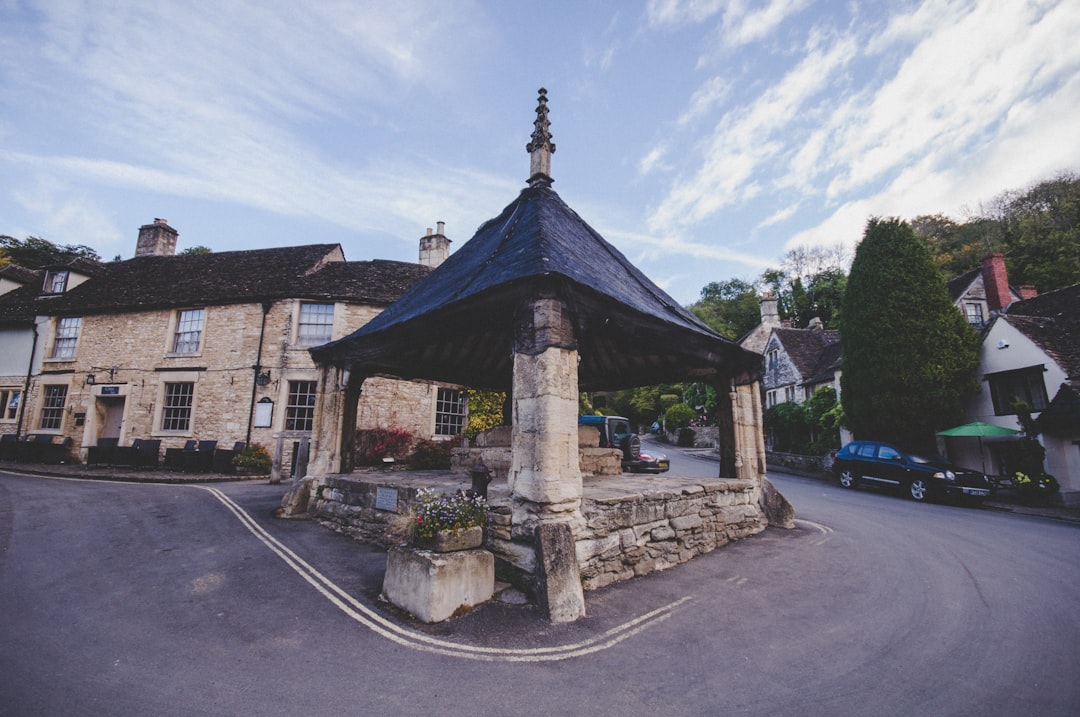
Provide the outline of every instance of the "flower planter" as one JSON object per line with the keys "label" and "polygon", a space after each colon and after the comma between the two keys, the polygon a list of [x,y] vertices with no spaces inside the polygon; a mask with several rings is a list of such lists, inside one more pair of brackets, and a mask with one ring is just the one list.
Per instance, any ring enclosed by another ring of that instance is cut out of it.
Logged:
{"label": "flower planter", "polygon": [[453,530],[438,530],[433,538],[424,538],[418,537],[413,541],[416,547],[422,549],[440,553],[452,552],[477,548],[483,544],[484,529],[481,525],[468,528]]}

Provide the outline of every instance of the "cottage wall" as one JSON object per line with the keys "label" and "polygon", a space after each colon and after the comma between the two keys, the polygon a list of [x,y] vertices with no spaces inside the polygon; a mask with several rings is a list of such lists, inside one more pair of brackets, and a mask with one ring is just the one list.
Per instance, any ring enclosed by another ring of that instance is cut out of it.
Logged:
{"label": "cottage wall", "polygon": [[[83,456],[104,432],[117,431],[108,425],[122,411],[118,437],[122,446],[138,438],[160,438],[162,450],[182,446],[187,439],[216,440],[222,448],[247,439],[256,363],[269,378],[265,385],[255,385],[254,401],[269,399],[273,405],[271,426],[251,426],[251,441],[267,447],[288,471],[295,445],[312,432],[288,429],[286,418],[290,381],[318,381],[318,373],[306,347],[295,342],[301,300],[291,299],[272,303],[266,315],[261,354],[259,341],[264,307],[255,302],[207,307],[200,350],[197,354],[171,355],[177,310],[167,309],[83,316],[74,357],[61,360],[51,358],[55,333],[55,320],[42,322],[42,371],[33,378],[23,432],[52,434],[73,439],[73,448]],[[365,387],[358,410],[358,427],[398,425],[425,437],[434,434],[435,387],[430,383],[373,379]],[[193,401],[190,427],[180,432],[161,429],[165,383],[193,382]],[[379,307],[337,303],[332,337],[340,338],[377,315]],[[66,386],[67,396],[59,430],[41,429],[42,391],[48,385]]]}

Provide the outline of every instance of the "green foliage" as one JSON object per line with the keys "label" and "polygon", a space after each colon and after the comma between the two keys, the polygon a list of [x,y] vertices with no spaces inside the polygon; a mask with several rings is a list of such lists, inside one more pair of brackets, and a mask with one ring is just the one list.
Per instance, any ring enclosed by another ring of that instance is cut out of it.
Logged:
{"label": "green foliage", "polygon": [[841,246],[829,247],[797,247],[784,254],[781,269],[770,268],[763,272],[760,282],[777,298],[777,306],[781,319],[790,321],[793,328],[806,328],[813,317],[820,318],[825,328],[834,330],[838,323],[842,299],[846,286],[847,276],[844,270],[845,254]]}
{"label": "green foliage", "polygon": [[[633,423],[639,425],[647,425],[658,419],[670,406],[679,401],[684,389],[683,384],[663,384],[619,391],[615,395],[612,408],[615,414],[627,417]],[[608,415],[612,415],[611,411],[603,411]]]}
{"label": "green foliage", "polygon": [[195,255],[212,253],[212,249],[201,245],[186,248],[178,253],[180,255]]}
{"label": "green foliage", "polygon": [[827,387],[819,389],[803,403],[785,402],[767,409],[763,415],[765,431],[770,436],[773,450],[808,455],[823,455],[840,447],[839,426],[839,405],[834,388]]}
{"label": "green foliage", "polygon": [[409,467],[418,470],[447,470],[451,468],[451,443],[447,441],[435,441],[428,439],[419,439],[415,444],[407,460]]}
{"label": "green foliage", "polygon": [[489,429],[503,424],[503,408],[506,398],[506,393],[466,389],[468,413],[468,420],[464,433],[469,439],[473,439],[480,433]]}
{"label": "green foliage", "polygon": [[31,236],[22,241],[6,235],[0,235],[0,265],[12,263],[31,269],[35,269],[54,264],[62,264],[78,258],[100,261],[100,257],[94,249],[84,245],[68,245],[58,246],[47,240]]}
{"label": "green foliage", "polygon": [[413,440],[412,434],[405,429],[398,427],[357,430],[356,432],[355,453],[355,461],[357,465],[365,466],[378,465],[386,458],[392,458],[398,460],[406,458]]}
{"label": "green foliage", "polygon": [[690,423],[697,415],[693,408],[684,403],[678,403],[668,408],[665,414],[665,427],[667,431],[672,432],[688,427]]}
{"label": "green foliage", "polygon": [[437,494],[428,489],[421,489],[418,493],[418,500],[412,511],[414,536],[427,539],[434,538],[435,534],[442,530],[456,530],[479,526],[485,526],[487,521],[487,504],[483,498],[459,492],[453,495]]}
{"label": "green foliage", "polygon": [[978,337],[955,306],[926,246],[907,224],[898,219],[870,219],[853,262],[842,307],[839,329],[843,339],[842,376],[842,402],[847,424],[858,438],[887,440],[915,450],[932,450],[934,431],[961,421],[963,401],[977,391]]}
{"label": "green foliage", "polygon": [[245,469],[260,473],[269,473],[272,463],[272,459],[267,450],[262,446],[258,444],[252,444],[245,447],[233,457],[233,463],[236,467]]}
{"label": "green foliage", "polygon": [[807,453],[808,449],[810,432],[805,415],[800,405],[794,402],[784,402],[773,406],[766,410],[763,415],[764,427],[771,440],[773,450],[791,453]]}
{"label": "green foliage", "polygon": [[1010,284],[1032,284],[1042,293],[1080,283],[1080,174],[1066,172],[1021,191],[1006,191],[991,201],[981,214],[961,223],[939,214],[918,217],[911,222],[915,233],[924,239],[944,276],[950,278],[979,267],[983,257],[992,252],[1003,252],[1006,256]]}
{"label": "green foliage", "polygon": [[740,279],[731,279],[723,282],[713,282],[702,288],[700,301],[688,306],[689,310],[719,334],[733,340],[740,338],[756,326],[760,319],[760,312],[758,295],[753,285]]}

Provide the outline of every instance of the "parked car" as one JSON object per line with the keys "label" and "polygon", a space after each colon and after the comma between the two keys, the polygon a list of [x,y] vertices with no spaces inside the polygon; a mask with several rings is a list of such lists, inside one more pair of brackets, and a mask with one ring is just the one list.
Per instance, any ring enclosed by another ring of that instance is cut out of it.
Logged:
{"label": "parked car", "polygon": [[833,470],[841,486],[853,489],[864,483],[898,489],[920,502],[932,498],[962,498],[978,503],[990,494],[990,482],[984,474],[956,467],[939,458],[926,458],[907,452],[887,443],[860,440],[847,443],[836,454]]}
{"label": "parked car", "polygon": [[618,448],[623,451],[622,464],[623,471],[660,473],[669,470],[670,463],[667,455],[652,451],[642,452],[640,437],[634,433],[627,418],[618,416],[579,416],[579,425],[595,426],[600,432],[600,447]]}

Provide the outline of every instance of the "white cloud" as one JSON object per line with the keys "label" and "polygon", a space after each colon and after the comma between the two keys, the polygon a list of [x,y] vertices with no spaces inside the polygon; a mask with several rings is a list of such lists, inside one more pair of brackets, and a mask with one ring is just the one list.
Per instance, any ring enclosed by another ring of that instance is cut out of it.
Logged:
{"label": "white cloud", "polygon": [[755,3],[749,3],[736,0],[730,3],[725,13],[721,34],[723,42],[730,47],[737,47],[757,41],[767,36],[788,18],[802,10],[810,0],[772,0],[762,8]]}

